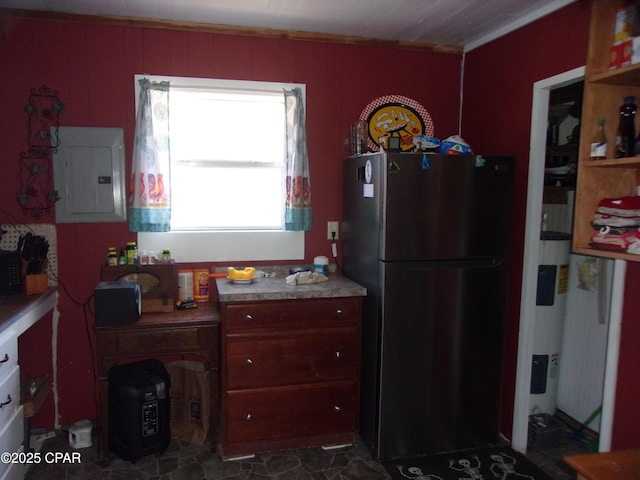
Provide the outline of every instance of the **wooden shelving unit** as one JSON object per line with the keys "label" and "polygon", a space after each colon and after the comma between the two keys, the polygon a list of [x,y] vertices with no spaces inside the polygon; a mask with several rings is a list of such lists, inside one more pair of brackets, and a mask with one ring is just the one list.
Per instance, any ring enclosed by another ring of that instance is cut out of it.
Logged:
{"label": "wooden shelving unit", "polygon": [[[609,69],[610,48],[613,44],[617,11],[625,5],[624,0],[595,0],[592,5],[589,44],[585,76],[582,118],[578,164],[573,240],[573,252],[600,257],[640,261],[640,255],[592,248],[590,242],[593,232],[591,222],[599,201],[604,198],[612,198],[636,195],[636,185],[640,185],[640,157],[622,158],[614,159],[615,138],[618,121],[618,110],[625,96],[633,95],[640,102],[640,63],[614,70]],[[598,119],[605,119],[605,131],[608,141],[607,160],[595,161],[589,160],[590,144]]]}

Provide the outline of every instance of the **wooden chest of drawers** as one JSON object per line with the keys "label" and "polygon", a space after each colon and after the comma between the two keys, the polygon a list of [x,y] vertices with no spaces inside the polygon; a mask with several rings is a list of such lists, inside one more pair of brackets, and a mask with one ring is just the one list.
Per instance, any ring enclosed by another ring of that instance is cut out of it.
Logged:
{"label": "wooden chest of drawers", "polygon": [[222,381],[222,454],[227,457],[284,449],[337,444],[353,442],[358,424],[361,298],[357,297],[343,297],[291,300],[276,300],[221,304],[223,328],[222,349],[223,358]]}

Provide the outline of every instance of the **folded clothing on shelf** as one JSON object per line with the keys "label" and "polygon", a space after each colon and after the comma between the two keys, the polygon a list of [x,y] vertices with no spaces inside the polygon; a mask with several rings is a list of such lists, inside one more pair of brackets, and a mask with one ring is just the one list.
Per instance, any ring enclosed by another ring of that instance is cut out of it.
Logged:
{"label": "folded clothing on shelf", "polygon": [[640,217],[640,196],[627,196],[629,197],[611,198],[606,198],[601,200],[598,205],[596,212],[602,214],[613,215],[619,217]]}
{"label": "folded clothing on shelf", "polygon": [[631,245],[640,242],[640,232],[636,230],[629,231],[612,229],[608,227],[603,227],[602,229],[594,231],[592,238],[592,245],[597,248],[601,248],[620,251],[627,251]]}

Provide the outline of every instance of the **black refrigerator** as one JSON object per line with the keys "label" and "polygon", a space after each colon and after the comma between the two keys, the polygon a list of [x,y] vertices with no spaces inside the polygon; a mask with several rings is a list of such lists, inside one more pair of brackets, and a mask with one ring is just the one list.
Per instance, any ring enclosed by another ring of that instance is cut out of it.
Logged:
{"label": "black refrigerator", "polygon": [[360,435],[378,460],[403,458],[457,450],[493,443],[498,440],[507,288],[507,252],[509,243],[514,167],[514,158],[381,152],[350,157],[344,161],[342,245],[344,274],[368,289],[363,305]]}

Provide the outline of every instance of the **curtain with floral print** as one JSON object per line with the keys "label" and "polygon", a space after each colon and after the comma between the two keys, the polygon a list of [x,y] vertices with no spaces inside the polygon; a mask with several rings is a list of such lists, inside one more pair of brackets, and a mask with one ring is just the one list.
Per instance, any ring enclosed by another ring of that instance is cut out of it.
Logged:
{"label": "curtain with floral print", "polygon": [[311,230],[311,188],[306,133],[306,125],[304,105],[300,88],[295,88],[291,90],[285,90],[286,128],[287,159],[286,166],[285,230],[292,231]]}
{"label": "curtain with floral print", "polygon": [[169,82],[152,82],[147,79],[139,79],[140,91],[136,120],[129,199],[129,230],[133,232],[166,232],[170,230],[171,205],[170,182],[169,95]]}

